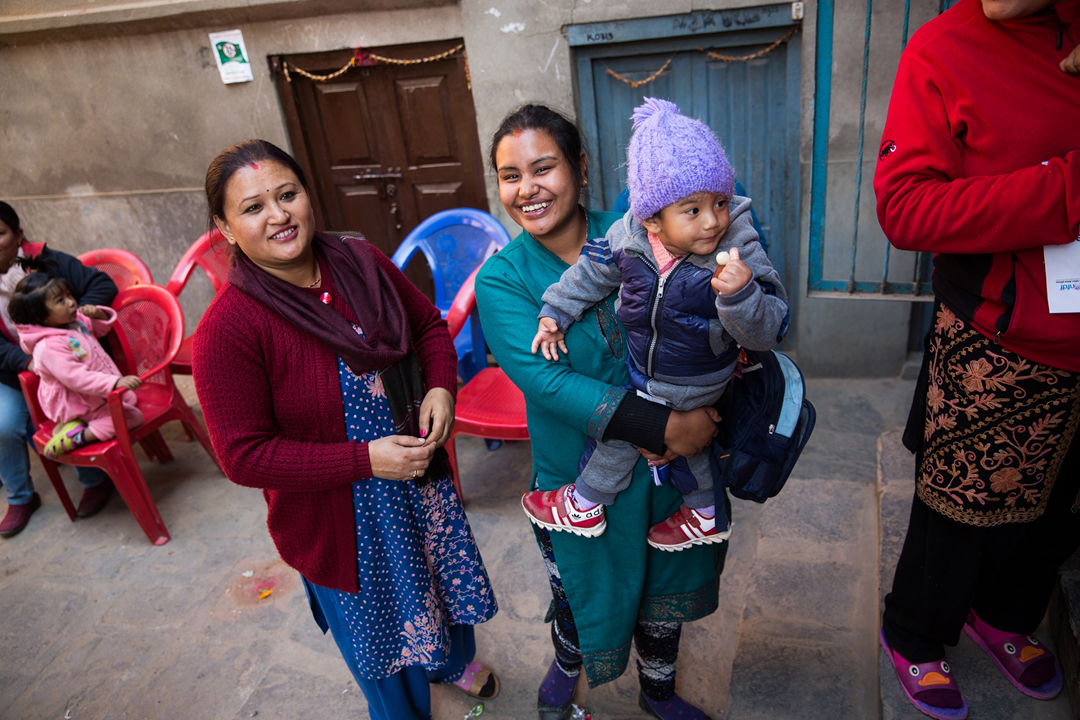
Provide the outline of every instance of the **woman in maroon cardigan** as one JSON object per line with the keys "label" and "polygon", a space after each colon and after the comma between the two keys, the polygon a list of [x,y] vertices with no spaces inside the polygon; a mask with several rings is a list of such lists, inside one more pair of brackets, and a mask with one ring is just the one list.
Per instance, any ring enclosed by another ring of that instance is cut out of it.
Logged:
{"label": "woman in maroon cardigan", "polygon": [[496,677],[474,660],[473,626],[492,618],[498,607],[450,475],[444,449],[454,421],[456,353],[439,311],[378,251],[356,234],[332,235],[316,232],[304,173],[289,155],[266,141],[251,140],[224,150],[208,168],[206,187],[211,216],[234,250],[229,282],[205,314],[194,338],[193,374],[208,428],[228,478],[239,485],[261,488],[268,507],[268,528],[282,559],[301,573],[315,619],[324,632],[329,629],[367,699],[372,719],[429,720],[429,682],[453,683],[476,697],[491,698],[499,690]]}

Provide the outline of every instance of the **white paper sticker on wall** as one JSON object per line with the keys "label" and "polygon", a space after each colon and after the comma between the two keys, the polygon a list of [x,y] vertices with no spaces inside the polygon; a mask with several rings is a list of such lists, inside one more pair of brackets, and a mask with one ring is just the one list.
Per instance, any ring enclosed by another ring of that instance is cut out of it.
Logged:
{"label": "white paper sticker on wall", "polygon": [[1044,246],[1044,257],[1047,286],[1047,294],[1050,314],[1080,312],[1080,237],[1076,241],[1065,245],[1051,246]]}
{"label": "white paper sticker on wall", "polygon": [[240,30],[229,31],[209,34],[215,59],[223,83],[229,84],[234,83],[252,81],[253,76],[242,34]]}

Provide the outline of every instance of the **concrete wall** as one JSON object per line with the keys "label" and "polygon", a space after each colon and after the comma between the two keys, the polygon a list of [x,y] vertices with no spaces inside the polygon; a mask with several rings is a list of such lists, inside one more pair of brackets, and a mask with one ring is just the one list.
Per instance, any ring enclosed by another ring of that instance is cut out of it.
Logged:
{"label": "concrete wall", "polygon": [[[460,0],[460,4],[410,0],[410,9],[386,10],[389,0],[309,0],[292,4],[274,0],[161,0],[136,6],[105,0],[65,0],[71,9],[88,8],[84,17],[68,14],[62,2],[35,16],[35,3],[13,2],[0,8],[0,158],[0,194],[22,214],[30,237],[73,252],[106,246],[130,248],[145,259],[162,283],[187,245],[207,227],[200,188],[208,162],[221,149],[244,138],[261,137],[288,147],[279,101],[265,59],[267,55],[377,46],[462,37],[468,50],[481,145],[486,154],[489,137],[509,108],[534,99],[574,112],[571,54],[563,31],[566,25],[759,5],[762,0],[672,0],[659,9],[655,0]],[[811,375],[896,375],[906,355],[908,302],[803,299],[799,315],[799,361]],[[849,257],[856,148],[853,125],[857,120],[865,2],[838,0],[827,231],[827,270],[844,269],[843,259]],[[877,3],[865,146],[859,272],[871,274],[884,245],[873,210],[872,173],[899,47],[901,3]],[[814,2],[807,2],[803,44],[802,201],[804,279],[809,206],[815,23]],[[253,63],[255,82],[226,86],[220,82],[206,33],[241,28]],[[182,297],[192,325],[212,295],[204,281]],[[937,0],[914,0],[912,29],[936,13]],[[490,207],[509,226],[498,199],[495,177],[489,173],[487,183]]]}
{"label": "concrete wall", "polygon": [[[55,43],[32,43],[0,48],[0,129],[0,197],[17,208],[30,238],[73,253],[100,247],[120,247],[134,251],[148,263],[157,281],[164,283],[184,251],[208,226],[202,185],[209,162],[222,148],[251,137],[261,137],[283,147],[289,146],[277,93],[265,59],[267,55],[436,40],[463,36],[461,14],[455,5],[397,11],[377,11],[240,25],[252,62],[254,82],[223,85],[211,54],[208,32],[235,29],[233,24]],[[189,327],[193,328],[213,295],[208,282],[200,277],[181,297]]]}

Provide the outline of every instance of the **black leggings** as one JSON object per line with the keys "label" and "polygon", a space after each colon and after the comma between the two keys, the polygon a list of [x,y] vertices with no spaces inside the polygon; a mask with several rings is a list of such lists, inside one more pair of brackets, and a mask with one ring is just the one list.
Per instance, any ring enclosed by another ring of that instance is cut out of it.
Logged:
{"label": "black leggings", "polygon": [[956,645],[970,608],[992,627],[1017,634],[1031,634],[1042,620],[1048,606],[1059,566],[1080,546],[1080,513],[1073,511],[1080,489],[1080,439],[1074,439],[1067,453],[1043,515],[1036,521],[978,528],[952,521],[930,509],[917,496],[913,502],[909,526],[890,594],[886,596],[882,628],[887,642],[907,660],[914,663],[931,662],[943,658],[945,645]]}
{"label": "black leggings", "polygon": [[[639,658],[638,665],[640,687],[643,693],[651,699],[658,702],[666,701],[674,695],[675,681],[675,665],[678,653],[682,624],[677,622],[649,622],[640,620],[635,624],[634,639]],[[576,627],[556,563],[549,535],[546,530],[539,530],[540,543],[554,598],[554,618],[551,624],[552,641],[554,646],[556,663],[565,674],[573,676],[581,670],[583,664]]]}

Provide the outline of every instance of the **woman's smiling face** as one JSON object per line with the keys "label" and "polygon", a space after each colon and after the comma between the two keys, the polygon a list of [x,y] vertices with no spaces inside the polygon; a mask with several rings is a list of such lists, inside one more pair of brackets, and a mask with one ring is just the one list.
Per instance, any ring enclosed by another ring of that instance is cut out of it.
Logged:
{"label": "woman's smiling face", "polygon": [[584,154],[573,163],[565,157],[553,138],[543,130],[525,130],[504,136],[500,141],[496,153],[496,163],[501,201],[508,214],[521,227],[539,240],[557,233],[575,220],[583,178],[586,172],[586,162]]}
{"label": "woman's smiling face", "polygon": [[314,214],[308,195],[293,171],[271,159],[240,168],[228,181],[225,192],[224,218],[214,217],[218,227],[231,244],[238,245],[247,257],[258,266],[274,274],[273,270],[289,270],[311,261],[308,253],[314,233]]}

